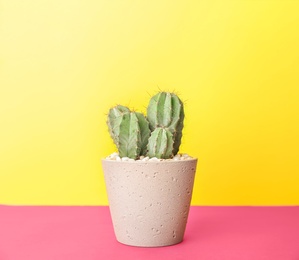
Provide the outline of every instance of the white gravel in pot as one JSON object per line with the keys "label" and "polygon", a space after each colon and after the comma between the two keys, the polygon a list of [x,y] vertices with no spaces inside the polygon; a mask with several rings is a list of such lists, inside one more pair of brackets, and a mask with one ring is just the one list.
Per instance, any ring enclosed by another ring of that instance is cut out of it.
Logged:
{"label": "white gravel in pot", "polygon": [[121,158],[117,152],[115,152],[105,158],[108,160],[123,161],[135,162],[134,161],[138,162],[143,161],[176,161],[192,159],[194,158],[185,153],[183,154],[178,154],[173,157],[174,158],[166,159],[159,159],[155,157],[151,158],[143,156],[140,156],[140,158],[136,160],[132,159],[128,157],[123,157]]}

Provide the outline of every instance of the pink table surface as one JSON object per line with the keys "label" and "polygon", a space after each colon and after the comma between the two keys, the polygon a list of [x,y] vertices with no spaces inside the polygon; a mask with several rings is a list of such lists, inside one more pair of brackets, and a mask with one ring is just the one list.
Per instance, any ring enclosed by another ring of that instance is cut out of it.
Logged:
{"label": "pink table surface", "polygon": [[80,260],[123,259],[146,259],[164,260],[168,259],[177,260],[181,259],[215,260],[299,260],[299,207],[191,207],[184,241],[178,245],[158,248],[141,248],[122,245],[115,240],[112,224],[108,207],[82,206],[0,206],[0,260]]}

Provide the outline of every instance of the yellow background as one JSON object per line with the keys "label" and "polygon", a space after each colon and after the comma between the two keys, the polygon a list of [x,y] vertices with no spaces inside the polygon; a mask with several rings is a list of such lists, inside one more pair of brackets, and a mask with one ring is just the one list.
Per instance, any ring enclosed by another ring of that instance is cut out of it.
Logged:
{"label": "yellow background", "polygon": [[299,1],[136,1],[30,0],[22,1],[0,0],[0,204],[43,204],[106,205],[107,201],[100,159],[113,152],[114,148],[107,131],[105,115],[110,107],[118,103],[143,111],[151,95],[160,90],[175,90],[185,102],[186,117],[183,142],[180,150],[199,158],[192,205],[299,205],[299,104]]}

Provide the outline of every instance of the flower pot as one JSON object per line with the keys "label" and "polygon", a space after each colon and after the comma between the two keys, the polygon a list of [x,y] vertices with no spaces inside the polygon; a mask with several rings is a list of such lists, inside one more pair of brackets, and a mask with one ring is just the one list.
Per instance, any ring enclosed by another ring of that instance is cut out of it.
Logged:
{"label": "flower pot", "polygon": [[183,240],[185,230],[189,211],[196,169],[197,159],[179,160],[180,161],[168,160],[156,162],[152,161],[119,161],[103,159],[102,162],[110,210],[116,239],[121,243],[132,246],[151,247],[167,246],[179,243]]}

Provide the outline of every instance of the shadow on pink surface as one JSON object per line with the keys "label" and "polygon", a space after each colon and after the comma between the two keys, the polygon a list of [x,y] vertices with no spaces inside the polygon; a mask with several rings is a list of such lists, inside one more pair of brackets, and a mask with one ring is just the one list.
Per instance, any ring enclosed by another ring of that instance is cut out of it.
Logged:
{"label": "shadow on pink surface", "polygon": [[78,206],[0,206],[0,260],[74,260],[125,259],[141,259],[204,260],[299,260],[299,207],[191,207],[184,241],[178,245],[158,248],[141,248],[122,245],[116,241],[114,234],[108,207]]}

